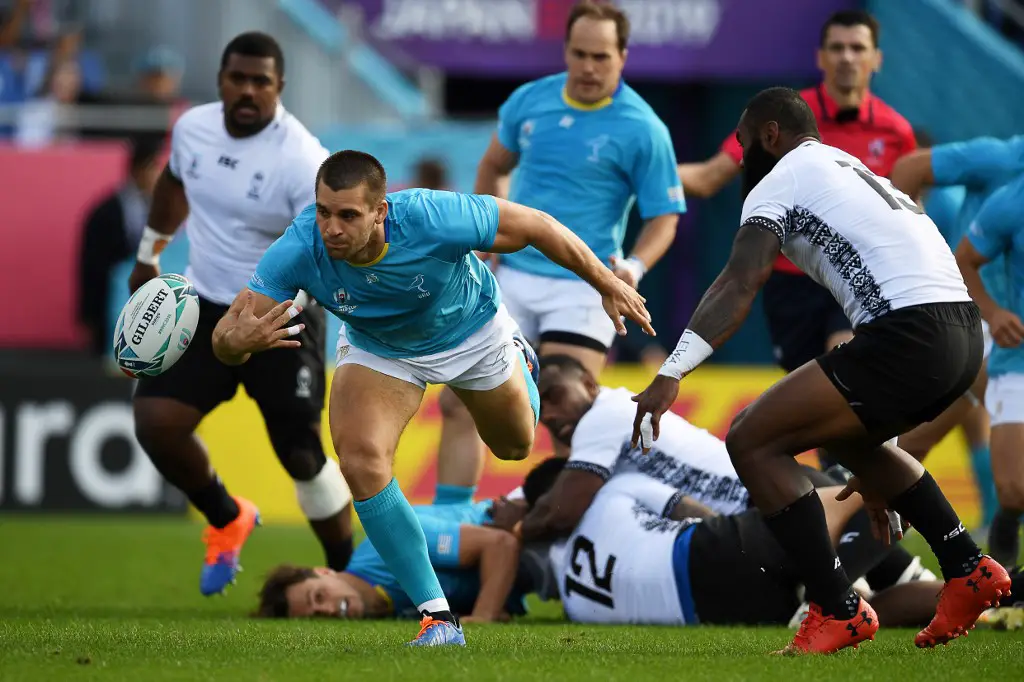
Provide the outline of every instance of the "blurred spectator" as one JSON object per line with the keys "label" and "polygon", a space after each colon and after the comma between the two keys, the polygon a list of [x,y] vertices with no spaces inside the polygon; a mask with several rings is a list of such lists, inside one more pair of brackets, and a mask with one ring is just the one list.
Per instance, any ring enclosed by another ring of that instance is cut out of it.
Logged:
{"label": "blurred spectator", "polygon": [[412,186],[422,188],[436,190],[450,190],[449,181],[448,170],[443,161],[435,158],[426,157],[420,160],[417,164],[415,170],[415,178]]}
{"label": "blurred spectator", "polygon": [[181,82],[184,71],[184,59],[172,49],[164,46],[158,46],[151,49],[139,58],[136,64],[137,86],[141,95],[153,101],[171,104],[177,100],[180,94]]}
{"label": "blurred spectator", "polygon": [[48,145],[60,140],[75,137],[77,132],[69,126],[64,116],[64,107],[77,103],[81,90],[81,72],[77,61],[73,55],[66,57],[56,51],[51,58],[50,68],[44,80],[38,96],[25,103],[19,111],[15,136],[16,141],[20,146],[35,147]]}
{"label": "blurred spectator", "polygon": [[118,264],[134,254],[147,220],[153,188],[160,173],[164,141],[163,136],[150,134],[136,137],[130,143],[130,158],[127,179],[121,187],[105,197],[94,207],[85,220],[80,258],[78,296],[79,321],[89,330],[90,352],[101,357],[109,354],[111,340],[109,336],[111,325],[108,302],[111,273]]}

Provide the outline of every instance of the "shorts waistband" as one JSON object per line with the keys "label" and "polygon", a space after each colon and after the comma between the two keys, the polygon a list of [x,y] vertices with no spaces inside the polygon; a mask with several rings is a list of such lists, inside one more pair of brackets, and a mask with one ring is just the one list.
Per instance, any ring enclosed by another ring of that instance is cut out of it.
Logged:
{"label": "shorts waistband", "polygon": [[960,326],[971,326],[981,323],[982,319],[979,307],[972,301],[963,301],[959,302],[940,302],[916,305],[896,309],[879,319],[883,319],[888,316],[907,315],[922,313],[939,322]]}
{"label": "shorts waistband", "polygon": [[690,551],[692,538],[695,531],[699,524],[694,524],[680,532],[676,539],[673,550],[673,566],[679,601],[686,625],[694,625],[700,623],[696,611],[691,589],[689,566]]}

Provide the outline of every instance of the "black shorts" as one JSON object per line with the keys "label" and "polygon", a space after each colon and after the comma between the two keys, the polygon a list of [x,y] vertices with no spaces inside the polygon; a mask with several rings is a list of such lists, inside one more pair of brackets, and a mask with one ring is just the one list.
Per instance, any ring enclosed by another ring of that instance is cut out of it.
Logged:
{"label": "black shorts", "polygon": [[898,309],[859,326],[853,339],[819,358],[818,363],[872,435],[885,439],[907,432],[919,424],[931,421],[966,393],[976,379],[982,364],[984,344],[979,310],[973,302],[929,304]]}
{"label": "black shorts", "polygon": [[852,326],[843,310],[830,292],[806,275],[774,271],[763,288],[763,304],[775,359],[782,368],[790,372],[824,354],[829,337],[836,332],[852,330]]}
{"label": "black shorts", "polygon": [[325,382],[325,315],[322,307],[310,305],[295,319],[306,324],[305,329],[296,337],[303,345],[297,349],[277,349],[255,354],[244,365],[226,366],[215,357],[212,346],[212,332],[228,307],[200,299],[200,313],[196,332],[188,349],[173,367],[161,375],[140,379],[135,396],[170,398],[194,407],[205,415],[221,403],[233,398],[241,384],[258,405],[263,414],[281,413],[300,418],[307,417],[318,424],[324,404]]}

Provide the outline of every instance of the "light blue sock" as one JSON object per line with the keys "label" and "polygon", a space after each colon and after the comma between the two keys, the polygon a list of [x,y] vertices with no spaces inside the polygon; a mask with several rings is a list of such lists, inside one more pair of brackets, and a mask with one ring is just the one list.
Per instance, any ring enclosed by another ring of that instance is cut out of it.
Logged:
{"label": "light blue sock", "polygon": [[476,486],[459,486],[438,484],[435,488],[435,492],[434,505],[441,505],[466,504],[472,503],[474,494],[476,490]]}
{"label": "light blue sock", "polygon": [[986,444],[978,446],[970,447],[971,463],[979,493],[982,515],[982,525],[988,527],[999,507],[991,466],[990,447]]}
{"label": "light blue sock", "polygon": [[394,477],[380,493],[364,501],[355,501],[354,506],[368,538],[410,599],[418,608],[430,602],[428,610],[433,612],[450,610],[430,562],[424,532],[412,508],[404,496]]}

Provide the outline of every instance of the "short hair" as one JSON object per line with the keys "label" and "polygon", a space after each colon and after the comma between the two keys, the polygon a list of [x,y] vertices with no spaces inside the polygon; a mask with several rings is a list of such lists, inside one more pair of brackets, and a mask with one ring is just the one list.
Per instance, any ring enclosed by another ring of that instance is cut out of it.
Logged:
{"label": "short hair", "polygon": [[259,605],[254,615],[263,618],[289,618],[289,607],[286,594],[288,589],[309,579],[315,578],[317,574],[312,568],[283,564],[276,567],[269,573],[259,594]]}
{"label": "short hair", "polygon": [[374,202],[381,200],[386,193],[387,179],[384,167],[374,156],[364,152],[353,150],[343,150],[334,153],[321,164],[316,177],[316,190],[322,181],[333,192],[357,187],[365,182]]}
{"label": "short hair", "polygon": [[230,55],[235,54],[242,56],[264,58],[273,58],[277,75],[283,78],[285,71],[285,61],[282,49],[276,39],[265,33],[253,31],[240,34],[231,40],[224,49],[221,60],[221,71],[226,68]]}
{"label": "short hair", "polygon": [[558,369],[562,375],[567,374],[593,378],[591,374],[581,362],[576,358],[572,356],[563,354],[554,354],[540,357],[538,360],[540,367],[540,382],[539,390],[546,383],[544,377],[549,375],[550,369]]}
{"label": "short hair", "polygon": [[163,153],[165,142],[165,135],[156,133],[143,133],[127,138],[130,152],[128,170],[132,172],[139,170],[152,163]]}
{"label": "short hair", "polygon": [[551,457],[542,462],[532,469],[525,479],[522,488],[528,507],[532,508],[540,498],[552,488],[555,481],[566,465],[567,459],[560,457]]}
{"label": "short hair", "polygon": [[872,36],[873,47],[877,48],[879,44],[880,25],[876,18],[868,12],[863,10],[842,10],[834,13],[823,24],[820,35],[820,48],[825,48],[829,29],[834,26],[840,26],[850,28],[858,26],[867,26]]}
{"label": "short hair", "polygon": [[769,121],[776,121],[781,131],[797,134],[808,134],[820,138],[816,119],[809,105],[797,91],[786,87],[773,87],[761,91],[750,100],[745,111],[745,124],[756,130]]}
{"label": "short hair", "polygon": [[446,165],[440,159],[430,158],[423,158],[416,165],[416,177],[415,181],[418,187],[429,189],[441,190],[448,188],[448,173]]}
{"label": "short hair", "polygon": [[569,42],[573,26],[580,18],[587,18],[598,21],[610,21],[614,22],[617,34],[619,51],[624,52],[628,45],[631,28],[628,16],[620,9],[609,2],[602,0],[582,0],[572,7],[567,20],[565,38],[565,43]]}

